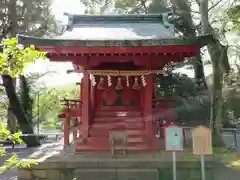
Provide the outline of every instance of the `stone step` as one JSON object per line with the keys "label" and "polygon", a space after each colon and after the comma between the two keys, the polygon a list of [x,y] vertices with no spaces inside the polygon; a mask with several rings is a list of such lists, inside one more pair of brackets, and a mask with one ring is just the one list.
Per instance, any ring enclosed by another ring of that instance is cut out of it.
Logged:
{"label": "stone step", "polygon": [[[94,152],[101,151],[107,151],[111,152],[111,148],[110,144],[107,146],[102,146],[104,145],[99,146],[86,144],[78,144],[76,141],[76,147],[75,145],[76,152],[85,152],[90,151]],[[135,144],[130,144],[126,146],[126,150],[129,151],[147,151],[151,148],[146,144],[140,143],[139,144],[133,143]],[[123,150],[124,148],[124,146],[118,146],[116,147],[115,145],[115,150]]]}
{"label": "stone step", "polygon": [[112,129],[116,129],[114,130],[120,129],[118,130],[123,129],[144,129],[145,125],[144,121],[139,121],[129,122],[125,122],[118,121],[116,122],[111,122],[101,123],[103,122],[96,123],[96,122],[91,125],[92,128],[101,129],[109,130]]}
{"label": "stone step", "polygon": [[[109,137],[109,131],[107,131],[104,129],[94,128],[90,128],[89,135],[91,137]],[[129,130],[125,130],[125,131],[128,135],[129,136],[133,137],[134,136],[141,136],[139,135],[143,136],[147,135],[147,133],[145,129],[131,129]]]}
{"label": "stone step", "polygon": [[[111,146],[110,139],[105,137],[88,137],[84,144],[83,141],[79,140],[77,140],[75,141],[76,145],[76,151],[87,151],[85,150],[94,151],[98,151],[96,150],[103,151],[109,151],[111,150]],[[136,150],[145,150],[149,149],[148,144],[148,138],[146,137],[129,137],[128,139],[127,137],[127,142],[126,149],[135,151]],[[116,145],[115,148],[117,150],[123,150],[124,148],[124,146],[120,144],[121,145]]]}
{"label": "stone step", "polygon": [[96,114],[97,117],[137,117],[142,115],[142,112],[140,111],[97,111]]}
{"label": "stone step", "polygon": [[83,169],[75,170],[74,173],[76,180],[82,180],[82,178],[83,176],[85,180],[96,180],[94,179],[101,180],[114,180],[112,179],[121,180],[147,180],[145,179],[154,180],[158,180],[159,178],[159,170],[157,169],[123,169],[125,168],[119,169],[102,169],[98,168],[100,169]]}
{"label": "stone step", "polygon": [[105,123],[103,122],[120,122],[118,121],[123,122],[143,122],[144,120],[144,118],[140,116],[135,116],[137,117],[96,117],[93,119],[93,123],[101,122]]}
{"label": "stone step", "polygon": [[[87,137],[85,144],[91,144],[98,146],[99,144],[99,146],[103,145],[104,147],[104,145],[109,146],[110,144],[110,139],[107,137],[89,137],[88,139]],[[129,137],[127,138],[127,142],[128,144],[132,144],[147,143],[148,139],[147,137],[141,136],[136,137],[138,136],[134,137]],[[84,144],[82,141],[77,139],[76,142],[80,144]]]}

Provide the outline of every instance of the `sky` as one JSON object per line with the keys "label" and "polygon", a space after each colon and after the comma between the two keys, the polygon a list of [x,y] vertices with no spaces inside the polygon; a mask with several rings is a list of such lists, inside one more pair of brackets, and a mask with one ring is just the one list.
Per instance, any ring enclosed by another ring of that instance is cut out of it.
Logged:
{"label": "sky", "polygon": [[[73,73],[71,74],[66,74],[67,69],[73,69],[72,64],[70,63],[59,63],[49,62],[48,60],[44,61],[45,62],[39,60],[34,64],[29,65],[29,66],[26,70],[26,72],[39,72],[43,73],[47,71],[53,71],[57,73],[52,73],[49,75],[44,76],[39,82],[39,83],[43,83],[47,85],[48,86],[55,86],[53,87],[63,86],[71,84],[73,84],[80,81],[81,76],[78,74]],[[76,14],[83,14],[84,12],[84,7],[80,2],[79,0],[67,0],[67,4],[65,0],[53,0],[52,9],[52,10],[55,15],[57,20],[61,20],[63,23],[67,23],[67,19],[63,15],[64,11],[65,12]],[[182,72],[193,78],[194,74],[193,70],[187,70],[183,68],[182,68],[177,71]],[[209,67],[205,67],[205,72],[208,76],[211,72],[211,67],[207,66]]]}
{"label": "sky", "polygon": [[[35,64],[31,64],[26,70],[27,74],[29,72],[37,72],[44,73],[48,71],[53,71],[57,73],[52,73],[49,75],[44,76],[39,82],[45,84],[49,86],[61,86],[71,84],[78,82],[79,82],[81,77],[77,74],[74,73],[70,74],[66,74],[67,69],[73,69],[72,64],[70,63],[63,63],[49,62],[48,60],[44,61],[38,60]],[[75,14],[83,14],[84,12],[84,6],[80,4],[80,0],[67,0],[67,4],[65,0],[53,0],[52,10],[55,15],[57,20],[60,20],[64,22],[62,23],[66,23],[67,21],[66,17],[62,15],[65,12],[67,12]]]}

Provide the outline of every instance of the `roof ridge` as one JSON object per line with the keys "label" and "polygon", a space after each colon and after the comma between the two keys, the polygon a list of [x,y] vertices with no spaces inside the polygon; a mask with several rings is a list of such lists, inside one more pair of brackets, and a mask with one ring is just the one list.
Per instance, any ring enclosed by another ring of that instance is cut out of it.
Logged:
{"label": "roof ridge", "polygon": [[141,23],[146,22],[157,23],[161,23],[167,26],[172,23],[168,22],[168,18],[171,14],[171,12],[165,12],[167,13],[147,14],[101,14],[92,14],[88,15],[84,14],[80,15],[76,14],[64,13],[64,15],[68,16],[68,21],[67,30],[72,30],[73,26],[76,25],[84,23],[101,23],[99,22],[108,23],[114,23],[118,22],[125,23]]}

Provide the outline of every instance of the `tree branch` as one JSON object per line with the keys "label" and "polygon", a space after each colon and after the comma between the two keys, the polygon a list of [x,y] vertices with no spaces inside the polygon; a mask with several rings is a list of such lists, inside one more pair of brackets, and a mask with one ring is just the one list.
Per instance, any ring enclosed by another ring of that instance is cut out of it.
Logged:
{"label": "tree branch", "polygon": [[223,1],[221,0],[220,0],[217,2],[208,9],[208,11],[212,10],[213,9]]}

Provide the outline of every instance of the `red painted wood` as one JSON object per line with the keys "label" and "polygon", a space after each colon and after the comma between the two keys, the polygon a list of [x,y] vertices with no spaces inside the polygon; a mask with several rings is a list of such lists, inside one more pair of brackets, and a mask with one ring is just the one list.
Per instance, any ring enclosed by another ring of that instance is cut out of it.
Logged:
{"label": "red painted wood", "polygon": [[96,109],[95,108],[95,100],[96,86],[90,85],[91,91],[91,93],[90,97],[91,95],[90,99],[91,107],[91,111],[90,116],[91,114],[91,120],[90,124],[91,124],[95,116]]}
{"label": "red painted wood", "polygon": [[69,145],[69,131],[70,121],[68,113],[66,117],[64,120],[64,145]]}
{"label": "red painted wood", "polygon": [[[103,147],[105,146],[98,147],[92,146],[88,146],[82,145],[84,146],[78,145],[76,145],[76,152],[109,152],[110,154],[111,150],[110,147]],[[149,147],[145,145],[138,146],[134,145],[130,147],[125,148],[127,149],[127,152],[156,152],[159,150],[155,150],[149,149]],[[122,147],[117,149],[119,150],[119,151],[123,149]]]}
{"label": "red painted wood", "polygon": [[[109,131],[107,131],[104,129],[102,129],[91,127],[89,131],[89,136],[92,137],[109,137]],[[126,130],[127,134],[130,136],[138,136],[143,135],[141,136],[147,135],[147,131],[146,133],[145,129],[129,129],[131,130]]]}
{"label": "red painted wood", "polygon": [[58,115],[58,118],[62,119],[66,118],[66,113],[62,113]]}
{"label": "red painted wood", "polygon": [[[90,129],[89,133],[89,137],[86,143],[87,144],[77,143],[76,146],[76,151],[78,152],[95,151],[93,152],[105,151],[109,152],[111,151],[111,147],[109,143],[110,142],[109,137],[109,130],[106,130],[107,127],[104,127],[104,129],[97,127],[92,126]],[[141,129],[131,130],[126,130],[126,131],[128,135],[127,146],[127,150],[136,152],[137,151],[141,152],[152,151],[159,151],[159,147],[155,136],[149,136],[149,134],[145,129]],[[119,147],[115,149],[123,150],[121,149],[124,147]],[[153,142],[149,142],[149,138],[151,138]]]}
{"label": "red painted wood", "polygon": [[[131,97],[135,102],[135,106],[126,105],[120,106],[111,106],[103,105],[102,100],[107,97],[104,97],[104,94],[105,90],[101,90],[96,88],[96,109],[97,111],[101,110],[110,111],[141,111],[142,107],[141,106],[141,90],[135,90],[131,88],[130,90],[131,96]],[[112,77],[111,80],[112,84],[111,88],[115,91],[115,87],[117,82],[117,78],[119,77]],[[126,88],[125,80],[123,78],[122,83],[124,88]],[[130,78],[130,84],[132,87],[133,79],[133,78]],[[100,77],[96,76],[96,81],[99,82],[99,78]],[[104,80],[106,84],[104,85],[108,86],[106,77],[105,80]],[[110,96],[111,94],[109,93],[107,94],[105,94],[106,96],[108,95]],[[106,88],[108,88],[107,86]]]}
{"label": "red painted wood", "polygon": [[100,110],[96,112],[96,117],[137,117],[142,115],[142,112],[140,111],[128,111],[130,110],[126,111],[102,111]]}
{"label": "red painted wood", "polygon": [[77,55],[78,56],[72,56],[60,55],[62,56],[57,55],[53,55],[49,56],[50,60],[50,61],[63,62],[71,62],[76,65],[81,66],[80,68],[76,69],[76,71],[82,73],[83,71],[83,67],[87,69],[97,69],[98,67],[101,63],[112,62],[116,62],[116,63],[120,62],[124,63],[125,62],[129,62],[133,61],[136,66],[142,66],[148,69],[153,69],[157,70],[162,68],[165,64],[171,61],[178,62],[184,61],[184,57],[188,57],[192,55],[183,55],[179,54],[181,55],[159,55],[139,56],[140,55],[132,56],[126,56],[128,55],[122,56],[102,56],[104,57],[98,56],[88,56],[90,57]]}
{"label": "red painted wood", "polygon": [[73,117],[81,117],[82,113],[81,109],[70,109],[69,112],[70,116]]}
{"label": "red painted wood", "polygon": [[170,46],[154,46],[148,47],[148,46],[128,47],[87,47],[67,46],[38,46],[37,48],[42,51],[50,53],[58,53],[56,54],[65,53],[84,53],[88,54],[95,53],[99,54],[100,53],[106,53],[110,54],[115,53],[121,53],[125,54],[132,53],[172,53],[193,52],[194,54],[199,51],[200,47],[201,46],[195,45],[174,45]]}
{"label": "red painted wood", "polygon": [[[109,106],[113,106],[115,101],[116,101],[118,97],[116,92],[113,86],[109,87],[106,87],[105,91],[104,89],[103,92],[101,96],[102,100],[105,100],[108,105]],[[100,105],[103,106],[102,103],[102,101]]]}
{"label": "red painted wood", "polygon": [[[186,55],[180,54],[176,55],[178,54],[172,55],[174,54],[169,55],[158,54],[154,55],[137,55],[133,56],[127,55],[123,55],[115,56],[117,55],[109,56],[90,56],[89,59],[88,63],[90,67],[96,67],[102,63],[107,62],[122,62],[120,63],[128,62],[132,62],[137,66],[151,67],[156,68],[155,66],[161,67],[162,66],[166,63],[174,59],[174,61],[182,61]],[[73,63],[79,64],[80,62],[81,61],[76,61]]]}
{"label": "red painted wood", "polygon": [[135,116],[131,117],[127,116],[128,117],[124,116],[126,117],[117,116],[119,117],[115,116],[117,117],[110,117],[104,116],[106,117],[95,117],[93,121],[93,122],[97,122],[101,123],[100,122],[104,123],[106,122],[110,123],[123,122],[140,122],[142,121],[143,123],[144,119],[143,117],[135,117],[137,116],[133,117]]}
{"label": "red painted wood", "polygon": [[[104,145],[98,145],[92,142],[91,144],[82,144],[77,142],[76,145],[76,152],[87,152],[91,151],[93,152],[106,151],[111,152],[111,148],[110,145],[106,145],[103,143]],[[128,152],[135,152],[158,151],[157,147],[153,148],[149,145],[145,143],[131,143],[133,144],[128,144],[126,148]],[[123,150],[123,147],[119,146],[114,149],[121,151],[119,150]],[[94,142],[96,142],[95,140]],[[101,142],[103,142],[102,140]]]}
{"label": "red painted wood", "polygon": [[83,85],[84,87],[83,82],[83,77],[80,81],[80,100],[84,99],[83,98]]}
{"label": "red painted wood", "polygon": [[122,122],[106,123],[96,123],[96,122],[91,125],[91,127],[96,128],[110,130],[112,129],[117,130],[124,130],[129,129],[127,130],[134,129],[144,129],[145,123],[143,122],[135,122],[137,121],[133,122],[129,121],[130,122]]}
{"label": "red painted wood", "polygon": [[153,82],[152,77],[153,76],[149,75],[146,80],[147,86],[146,84],[144,95],[144,107],[143,105],[144,111],[144,115],[146,128],[149,133],[149,134],[153,134],[152,116],[152,100],[153,86]]}
{"label": "red painted wood", "polygon": [[89,74],[86,70],[83,75],[83,84],[84,84],[82,96],[83,100],[82,98],[83,103],[82,108],[82,114],[81,121],[82,123],[80,127],[81,129],[81,131],[83,135],[83,137],[88,137],[89,120],[89,116],[90,112],[89,107],[90,109],[90,90],[89,86],[90,88]]}
{"label": "red painted wood", "polygon": [[101,106],[100,108],[99,106],[97,110],[108,111],[112,110],[113,111],[137,111],[141,110],[141,107],[133,107],[135,106],[130,107],[118,106]]}
{"label": "red painted wood", "polygon": [[155,100],[158,96],[157,93],[157,84],[158,83],[154,82],[153,87],[153,94],[154,92],[153,96]]}

